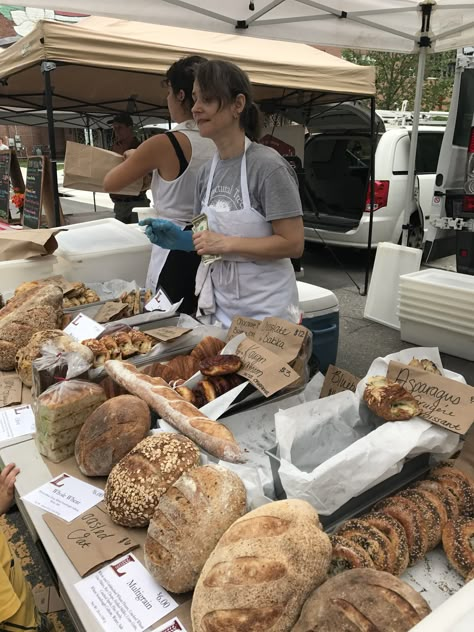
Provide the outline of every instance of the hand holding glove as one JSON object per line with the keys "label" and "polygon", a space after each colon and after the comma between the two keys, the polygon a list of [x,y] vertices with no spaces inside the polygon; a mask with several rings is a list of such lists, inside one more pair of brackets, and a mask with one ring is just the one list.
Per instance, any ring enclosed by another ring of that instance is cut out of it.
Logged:
{"label": "hand holding glove", "polygon": [[161,219],[147,218],[139,222],[139,226],[146,226],[145,232],[150,241],[154,244],[169,250],[181,250],[189,252],[194,250],[194,246],[191,231],[182,231],[179,227],[169,220]]}

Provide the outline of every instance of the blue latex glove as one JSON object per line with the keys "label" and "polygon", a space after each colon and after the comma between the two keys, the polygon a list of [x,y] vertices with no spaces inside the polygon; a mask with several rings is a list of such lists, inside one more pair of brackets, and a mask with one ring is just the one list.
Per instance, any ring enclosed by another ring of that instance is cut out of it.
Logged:
{"label": "blue latex glove", "polygon": [[170,220],[147,218],[139,222],[139,226],[146,226],[145,232],[150,241],[154,244],[169,250],[180,250],[189,252],[194,250],[194,246],[191,231],[183,231]]}

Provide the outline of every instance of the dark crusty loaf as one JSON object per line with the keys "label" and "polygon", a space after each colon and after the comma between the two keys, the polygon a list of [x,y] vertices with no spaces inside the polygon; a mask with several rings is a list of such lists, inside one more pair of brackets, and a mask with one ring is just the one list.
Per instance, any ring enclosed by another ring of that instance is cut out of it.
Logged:
{"label": "dark crusty loaf", "polygon": [[60,327],[63,314],[62,310],[63,294],[59,287],[52,285],[34,287],[30,292],[24,292],[13,297],[5,307],[0,310],[0,370],[13,370],[15,366],[15,358],[18,350],[28,344],[34,333],[47,329],[56,329]]}
{"label": "dark crusty loaf", "polygon": [[200,455],[198,448],[191,440],[179,434],[169,433],[161,433],[144,439],[123,458],[112,470],[107,480],[104,499],[111,519],[122,526],[135,527],[144,527],[148,525],[158,504],[160,498],[175,481],[185,472],[199,465]]}
{"label": "dark crusty loaf", "polygon": [[206,563],[196,585],[191,611],[194,632],[213,632],[219,630],[230,632],[250,631],[255,632],[289,632],[296,621],[305,600],[314,588],[325,580],[331,559],[332,549],[328,536],[321,531],[317,513],[307,502],[298,500],[286,500],[267,504],[238,519],[224,534]]}
{"label": "dark crusty loaf", "polygon": [[246,510],[246,490],[238,475],[222,467],[215,465],[207,465],[194,468],[180,477],[160,499],[156,510],[149,526],[145,546],[145,564],[149,571],[166,590],[176,593],[184,593],[194,588],[202,568],[222,535]]}
{"label": "dark crusty loaf", "polygon": [[115,360],[105,362],[105,368],[108,374],[121,386],[125,388],[131,393],[141,398],[163,419],[201,446],[211,454],[220,459],[233,462],[241,462],[245,460],[240,447],[230,430],[224,425],[208,418],[191,403],[186,401],[163,380],[157,377],[153,378],[140,372],[132,365]]}
{"label": "dark crusty loaf", "polygon": [[87,476],[107,476],[115,465],[148,434],[150,427],[150,414],[148,406],[140,399],[131,395],[121,395],[105,402],[90,415],[82,427],[76,440],[75,449],[75,455],[78,466],[82,473]]}
{"label": "dark crusty loaf", "polygon": [[291,632],[332,632],[342,630],[346,632],[407,632],[422,619],[430,613],[430,608],[424,599],[411,587],[389,573],[368,568],[362,568],[347,571],[334,576],[314,591],[305,604],[298,621]]}

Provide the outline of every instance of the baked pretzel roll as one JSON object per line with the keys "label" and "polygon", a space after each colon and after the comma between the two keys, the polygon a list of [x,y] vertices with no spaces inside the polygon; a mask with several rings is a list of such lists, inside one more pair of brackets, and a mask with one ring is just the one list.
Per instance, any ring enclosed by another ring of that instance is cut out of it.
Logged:
{"label": "baked pretzel roll", "polygon": [[405,531],[409,548],[409,565],[412,566],[422,559],[428,550],[428,537],[426,524],[417,504],[413,500],[395,495],[376,504],[374,508],[376,512],[384,513],[398,520],[402,525]]}
{"label": "baked pretzel roll", "polygon": [[442,372],[438,368],[435,363],[428,359],[419,359],[413,358],[408,365],[434,374],[442,375]]}
{"label": "baked pretzel roll", "polygon": [[381,376],[373,376],[367,380],[367,384],[364,393],[363,398],[366,402],[370,410],[380,417],[388,421],[399,421],[408,420],[419,414],[420,410],[418,403],[415,398],[396,382],[392,382]]}
{"label": "baked pretzel roll", "polygon": [[199,361],[207,357],[210,357],[218,355],[225,345],[223,341],[217,338],[211,336],[207,336],[192,350],[190,355],[195,358]]}
{"label": "baked pretzel roll", "polygon": [[373,526],[362,520],[356,519],[345,521],[335,534],[353,541],[364,549],[370,556],[376,569],[391,572],[395,565],[395,553],[389,539],[379,530]]}
{"label": "baked pretzel roll", "polygon": [[189,355],[178,355],[168,362],[168,367],[173,370],[174,373],[176,373],[177,377],[187,380],[195,374],[199,369],[199,363],[196,359]]}
{"label": "baked pretzel roll", "polygon": [[449,521],[443,531],[442,538],[443,547],[449,562],[453,568],[463,576],[466,580],[474,573],[474,546],[470,543],[474,542],[474,518],[468,517],[460,517],[452,521]]}
{"label": "baked pretzel roll", "polygon": [[448,521],[459,516],[459,505],[456,497],[448,488],[444,487],[437,481],[426,479],[417,482],[410,487],[413,489],[425,490],[438,497],[444,505]]}
{"label": "baked pretzel roll", "polygon": [[242,364],[240,357],[236,355],[225,354],[206,358],[200,361],[199,368],[202,374],[206,376],[222,376],[235,373],[241,368]]}
{"label": "baked pretzel roll", "polygon": [[373,568],[374,564],[371,557],[364,548],[355,542],[347,538],[336,535],[329,536],[332,547],[332,557],[328,575],[332,576],[344,571],[354,568]]}
{"label": "baked pretzel roll", "polygon": [[460,514],[470,516],[474,516],[474,483],[465,473],[448,463],[444,463],[434,468],[430,473],[428,478],[439,482],[444,487],[449,488],[457,498],[459,503]]}
{"label": "baked pretzel roll", "polygon": [[404,528],[398,520],[387,514],[374,512],[360,518],[361,522],[364,522],[376,528],[384,534],[390,540],[395,557],[395,562],[391,573],[395,575],[400,575],[407,569],[409,562],[409,550],[407,538]]}
{"label": "baked pretzel roll", "polygon": [[399,496],[413,500],[419,507],[423,514],[423,518],[427,527],[428,545],[428,550],[432,550],[440,543],[443,529],[447,521],[447,515],[443,503],[435,496],[424,490],[406,489],[398,493]]}
{"label": "baked pretzel roll", "polygon": [[106,361],[110,359],[110,355],[108,350],[102,340],[94,339],[87,339],[82,341],[81,345],[82,344],[91,350],[94,356],[93,367],[96,368],[104,365]]}

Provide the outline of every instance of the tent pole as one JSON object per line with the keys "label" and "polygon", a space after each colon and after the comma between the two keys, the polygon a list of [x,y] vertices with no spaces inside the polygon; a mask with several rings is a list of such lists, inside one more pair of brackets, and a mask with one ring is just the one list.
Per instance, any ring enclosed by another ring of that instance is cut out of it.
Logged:
{"label": "tent pole", "polygon": [[370,135],[371,139],[370,148],[370,165],[369,174],[370,196],[370,212],[367,250],[366,257],[366,264],[364,288],[362,295],[367,296],[371,263],[371,258],[373,223],[374,202],[375,184],[375,156],[377,140],[376,135],[376,127],[375,122],[376,116],[375,97],[370,97],[370,109],[371,113],[370,124]]}
{"label": "tent pole", "polygon": [[48,131],[50,150],[51,171],[53,198],[53,203],[55,219],[55,226],[60,226],[61,222],[61,216],[57,175],[57,161],[55,137],[54,120],[52,97],[52,92],[50,72],[56,68],[56,63],[46,61],[41,63],[41,72],[43,73],[45,88],[45,104],[47,113]]}

